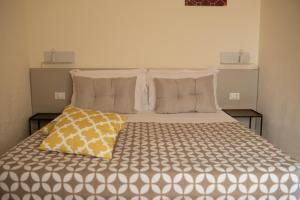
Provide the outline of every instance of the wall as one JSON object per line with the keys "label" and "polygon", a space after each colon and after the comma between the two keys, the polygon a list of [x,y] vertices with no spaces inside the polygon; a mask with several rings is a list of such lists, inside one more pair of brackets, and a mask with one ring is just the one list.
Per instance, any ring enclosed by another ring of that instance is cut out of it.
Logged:
{"label": "wall", "polygon": [[54,49],[59,50],[71,50],[76,52],[76,65],[83,67],[184,67],[199,67],[219,64],[219,52],[224,51],[238,51],[242,49],[251,53],[253,63],[257,64],[259,30],[260,0],[230,0],[227,7],[192,7],[184,6],[184,0],[132,0],[126,1],[92,0],[27,0],[27,5],[29,22],[29,44],[30,66],[39,67],[43,58],[43,51]]}
{"label": "wall", "polygon": [[259,100],[258,109],[265,115],[264,128],[264,134],[270,141],[300,160],[300,97],[300,36],[300,25],[299,21],[300,17],[300,0],[294,0],[284,1],[280,0],[262,0],[262,11],[260,49],[260,58],[259,62],[260,70],[259,93]]}
{"label": "wall", "polygon": [[29,62],[27,52],[25,18],[25,9],[24,1],[14,0],[1,0],[0,3],[0,61],[0,95],[1,93],[0,104],[0,154],[2,153],[28,135],[27,120],[31,113],[30,93],[29,86],[29,71],[28,67]]}

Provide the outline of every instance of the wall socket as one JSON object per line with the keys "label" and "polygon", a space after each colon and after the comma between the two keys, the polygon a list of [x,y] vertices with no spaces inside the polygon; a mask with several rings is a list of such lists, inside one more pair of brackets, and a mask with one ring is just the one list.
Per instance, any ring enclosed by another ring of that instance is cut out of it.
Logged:
{"label": "wall socket", "polygon": [[236,93],[233,92],[229,93],[229,100],[233,100],[236,101],[240,100],[240,93]]}
{"label": "wall socket", "polygon": [[57,100],[65,100],[66,97],[65,92],[55,92],[54,95],[54,99]]}

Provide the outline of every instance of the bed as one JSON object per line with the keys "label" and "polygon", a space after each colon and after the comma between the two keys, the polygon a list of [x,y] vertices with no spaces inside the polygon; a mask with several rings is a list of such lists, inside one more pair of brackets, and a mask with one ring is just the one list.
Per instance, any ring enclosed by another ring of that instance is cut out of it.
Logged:
{"label": "bed", "polygon": [[300,199],[300,165],[292,158],[271,144],[261,137],[256,135],[243,125],[221,111],[216,113],[206,114],[202,113],[176,114],[156,114],[149,112],[129,115],[126,127],[119,133],[112,160],[108,161],[99,158],[54,152],[45,152],[37,149],[45,136],[38,131],[11,149],[0,157],[0,199],[218,199]]}

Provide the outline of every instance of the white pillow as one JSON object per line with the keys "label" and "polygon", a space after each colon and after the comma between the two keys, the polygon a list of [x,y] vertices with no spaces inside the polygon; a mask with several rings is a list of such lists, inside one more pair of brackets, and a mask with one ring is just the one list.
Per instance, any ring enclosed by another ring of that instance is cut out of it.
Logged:
{"label": "white pillow", "polygon": [[[75,76],[94,78],[116,78],[121,77],[119,78],[137,77],[136,81],[135,96],[135,107],[134,105],[135,110],[139,112],[147,110],[148,106],[148,102],[146,80],[146,69],[127,69],[121,70],[117,69],[113,70],[101,70],[103,69],[95,70],[82,70],[77,69],[70,71],[72,78]],[[75,105],[76,99],[76,92],[74,82],[73,83],[73,92],[71,101],[71,105]]]}
{"label": "white pillow", "polygon": [[147,71],[147,81],[149,98],[148,103],[149,105],[148,110],[153,111],[155,110],[156,102],[156,94],[155,89],[154,78],[163,78],[176,79],[189,78],[193,78],[195,79],[201,77],[212,75],[214,75],[214,93],[216,105],[217,110],[221,110],[217,102],[217,75],[219,71],[217,69],[213,69],[185,70],[184,69],[180,70],[175,70],[171,69],[161,70],[152,69]]}

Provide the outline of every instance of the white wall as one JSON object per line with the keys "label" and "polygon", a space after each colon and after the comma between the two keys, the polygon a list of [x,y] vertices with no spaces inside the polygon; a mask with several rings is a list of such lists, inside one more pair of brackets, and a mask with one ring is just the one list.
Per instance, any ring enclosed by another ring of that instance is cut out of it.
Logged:
{"label": "white wall", "polygon": [[29,61],[27,52],[27,41],[25,17],[25,9],[24,1],[16,0],[1,0],[0,3],[0,95],[1,93],[0,102],[0,154],[2,153],[28,135],[27,121],[31,113],[30,93],[29,82]]}
{"label": "white wall", "polygon": [[285,1],[279,0],[262,0],[262,7],[261,33],[260,44],[260,57],[259,61],[260,69],[259,94],[259,101],[258,108],[264,115],[264,135],[273,143],[300,160],[300,83],[300,21],[300,0],[294,0]]}
{"label": "white wall", "polygon": [[230,0],[227,7],[199,7],[184,6],[184,0],[132,0],[128,1],[92,0],[27,0],[28,18],[30,66],[39,67],[43,58],[43,52],[51,49],[76,51],[76,65],[83,67],[200,67],[219,64],[219,52],[224,51],[238,51],[242,49],[251,53],[253,63],[257,64],[259,32],[260,6],[260,0]]}

